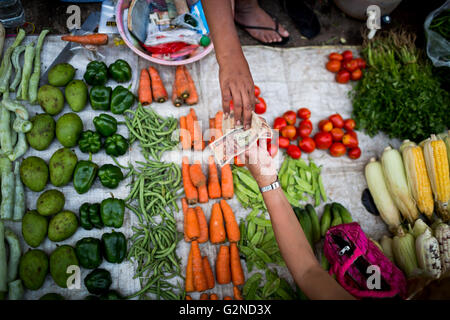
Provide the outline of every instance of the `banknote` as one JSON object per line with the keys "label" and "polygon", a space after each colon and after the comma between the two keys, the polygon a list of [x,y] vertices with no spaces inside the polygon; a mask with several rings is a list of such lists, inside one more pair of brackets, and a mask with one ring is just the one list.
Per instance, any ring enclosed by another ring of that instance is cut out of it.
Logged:
{"label": "banknote", "polygon": [[234,116],[231,112],[230,116],[222,121],[222,128],[223,136],[217,139],[210,144],[209,147],[217,162],[221,167],[226,164],[231,162],[235,156],[237,156],[241,154],[257,143],[258,139],[272,139],[272,131],[270,127],[264,119],[255,113],[253,113],[252,118],[251,128],[247,130],[244,130],[243,126],[235,126]]}

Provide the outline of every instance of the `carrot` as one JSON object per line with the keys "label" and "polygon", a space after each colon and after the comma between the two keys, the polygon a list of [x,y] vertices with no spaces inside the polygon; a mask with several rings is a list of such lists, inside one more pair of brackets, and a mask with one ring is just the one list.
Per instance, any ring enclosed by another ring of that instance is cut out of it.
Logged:
{"label": "carrot", "polygon": [[214,203],[212,207],[211,218],[210,216],[209,227],[209,234],[210,242],[214,244],[216,244],[224,242],[226,238],[226,235],[223,221],[223,217],[221,209],[219,203]]}
{"label": "carrot", "polygon": [[218,298],[217,294],[213,293],[211,294],[210,295],[210,300],[218,300]]}
{"label": "carrot", "polygon": [[225,245],[221,245],[223,246],[220,246],[219,253],[217,254],[216,267],[216,273],[217,283],[222,284],[227,284],[231,281],[230,260],[230,256],[229,247]]}
{"label": "carrot", "polygon": [[197,104],[199,99],[197,91],[193,80],[186,66],[183,66],[184,72],[188,83],[189,89],[189,97],[185,99],[185,101],[188,105],[192,105]]}
{"label": "carrot", "polygon": [[194,150],[199,151],[203,150],[204,146],[202,144],[203,140],[202,133],[198,119],[194,109],[190,107],[190,114],[192,114],[193,120],[193,144]]}
{"label": "carrot", "polygon": [[208,194],[210,199],[214,199],[222,197],[221,196],[221,189],[218,176],[217,168],[213,156],[210,156],[208,160],[209,173],[208,174]]}
{"label": "carrot", "polygon": [[215,139],[215,118],[210,118],[209,121],[209,143],[212,143]]}
{"label": "carrot", "polygon": [[150,77],[148,72],[145,68],[141,70],[140,78],[138,92],[138,99],[141,104],[145,106],[152,103],[152,99],[151,82]]}
{"label": "carrot", "polygon": [[226,296],[222,299],[225,300],[233,300],[232,297],[228,296]]}
{"label": "carrot", "polygon": [[172,86],[172,102],[175,107],[180,107],[182,104],[182,99],[177,96],[176,91],[176,83],[174,82]]}
{"label": "carrot", "polygon": [[[183,227],[187,225],[186,219],[188,207],[188,204],[186,198],[182,198],[181,200],[182,206],[182,210],[184,219],[183,223]],[[187,237],[186,232],[183,232],[184,236],[184,240],[187,242],[190,242],[190,239]]]}
{"label": "carrot", "polygon": [[228,163],[221,168],[221,183],[222,197],[225,199],[231,199],[234,195],[234,191],[233,178],[232,174],[231,167]]}
{"label": "carrot", "polygon": [[194,185],[192,183],[189,172],[189,161],[186,155],[182,159],[182,175],[183,183],[186,199],[188,204],[196,204],[198,200],[198,192]]}
{"label": "carrot", "polygon": [[185,289],[186,292],[191,292],[195,291],[194,284],[193,270],[192,257],[192,249],[191,247],[188,258],[186,270]]}
{"label": "carrot", "polygon": [[220,206],[222,211],[225,222],[226,231],[228,239],[231,242],[238,242],[240,239],[240,230],[234,214],[231,208],[225,200],[221,200],[220,202]]}
{"label": "carrot", "polygon": [[192,297],[190,295],[186,295],[185,298],[185,300],[192,300]]}
{"label": "carrot", "polygon": [[199,243],[203,243],[208,241],[209,238],[208,225],[205,215],[201,207],[197,206],[196,208],[195,206],[195,212],[197,216],[198,223],[200,232],[200,234],[197,240]]}
{"label": "carrot", "polygon": [[245,281],[244,273],[242,267],[240,259],[239,251],[236,243],[230,243],[230,261],[231,275],[232,281],[235,286],[239,285],[243,285]]}
{"label": "carrot", "polygon": [[190,150],[191,148],[191,139],[189,131],[187,129],[186,117],[185,116],[181,116],[180,119],[180,138],[183,150]]}
{"label": "carrot", "polygon": [[237,286],[233,286],[233,292],[235,301],[236,300],[244,300],[241,294],[241,292]]}
{"label": "carrot", "polygon": [[209,297],[207,293],[203,293],[200,295],[200,299],[198,300],[209,300]]}
{"label": "carrot", "polygon": [[106,45],[108,42],[108,35],[103,33],[94,33],[96,34],[78,35],[69,35],[63,36],[62,35],[61,40],[65,41],[74,42],[82,44],[101,45]]}
{"label": "carrot", "polygon": [[192,256],[193,273],[194,279],[194,284],[195,290],[200,292],[203,291],[207,290],[207,283],[203,268],[203,264],[200,250],[198,245],[198,241],[194,240],[191,244]]}
{"label": "carrot", "polygon": [[189,240],[195,240],[199,238],[200,234],[200,229],[197,217],[197,215],[194,208],[188,208],[187,211],[186,216],[185,218],[186,222],[184,226],[184,231],[186,235]]}
{"label": "carrot", "polygon": [[201,203],[207,203],[209,199],[208,194],[208,189],[206,183],[205,185],[197,188],[198,192],[198,202]]}
{"label": "carrot", "polygon": [[151,80],[152,91],[153,97],[154,100],[160,103],[164,102],[168,100],[168,95],[166,90],[161,79],[157,70],[153,67],[149,67],[148,71],[149,71],[150,76]]}
{"label": "carrot", "polygon": [[214,275],[211,268],[209,261],[207,256],[206,256],[202,258],[203,266],[203,268],[205,275],[208,287],[208,289],[211,289],[215,287],[215,282]]}
{"label": "carrot", "polygon": [[223,134],[222,129],[223,115],[223,111],[219,111],[216,113],[215,120],[215,127],[217,136],[216,139],[222,136]]}
{"label": "carrot", "polygon": [[177,96],[182,98],[185,99],[189,97],[190,95],[189,89],[189,85],[185,74],[183,69],[180,65],[176,67],[175,78]]}
{"label": "carrot", "polygon": [[192,113],[189,113],[186,117],[187,130],[189,131],[190,136],[191,148],[194,143],[194,119]]}
{"label": "carrot", "polygon": [[194,186],[198,187],[206,185],[206,178],[202,171],[201,166],[199,161],[196,161],[194,164],[190,165],[189,170],[191,180]]}

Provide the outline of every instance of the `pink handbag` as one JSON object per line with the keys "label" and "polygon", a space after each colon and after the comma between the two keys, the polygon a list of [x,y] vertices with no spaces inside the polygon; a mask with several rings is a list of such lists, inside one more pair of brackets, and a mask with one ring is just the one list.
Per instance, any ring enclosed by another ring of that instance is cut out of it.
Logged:
{"label": "pink handbag", "polygon": [[[347,224],[343,224],[330,228],[325,236],[324,249],[324,253],[331,265],[330,274],[334,274],[339,284],[356,298],[400,298],[404,299],[406,296],[406,280],[403,274],[364,233],[358,223],[355,222]],[[380,270],[379,287],[371,289],[368,286],[368,278],[374,274],[374,269]],[[379,268],[373,268],[368,272],[368,266],[376,266]]]}

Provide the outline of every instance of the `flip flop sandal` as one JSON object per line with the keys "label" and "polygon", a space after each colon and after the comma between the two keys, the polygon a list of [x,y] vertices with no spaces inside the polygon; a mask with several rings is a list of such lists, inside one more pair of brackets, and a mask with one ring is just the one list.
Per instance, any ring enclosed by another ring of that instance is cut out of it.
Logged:
{"label": "flip flop sandal", "polygon": [[307,5],[303,1],[295,0],[280,0],[280,2],[285,11],[293,21],[303,36],[309,39],[313,38],[320,33],[320,24],[318,19],[313,10]]}
{"label": "flip flop sandal", "polygon": [[264,42],[254,37],[249,33],[250,36],[256,40],[261,44],[267,46],[282,46],[286,44],[289,40],[289,35],[288,37],[284,37],[280,34],[279,29],[279,23],[277,18],[272,16],[268,13],[269,16],[271,16],[275,23],[275,28],[260,26],[250,26],[241,24],[236,21],[235,20],[236,25],[245,30],[246,29],[247,29],[268,30],[273,31],[279,34],[282,39],[282,41],[278,42],[271,42],[273,43]]}

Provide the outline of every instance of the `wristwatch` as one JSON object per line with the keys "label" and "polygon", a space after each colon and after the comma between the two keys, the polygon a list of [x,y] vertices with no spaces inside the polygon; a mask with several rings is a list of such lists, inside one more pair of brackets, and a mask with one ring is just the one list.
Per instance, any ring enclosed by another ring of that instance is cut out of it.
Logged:
{"label": "wristwatch", "polygon": [[278,175],[276,181],[271,184],[260,188],[261,193],[269,191],[274,190],[280,187],[280,182],[279,184]]}

